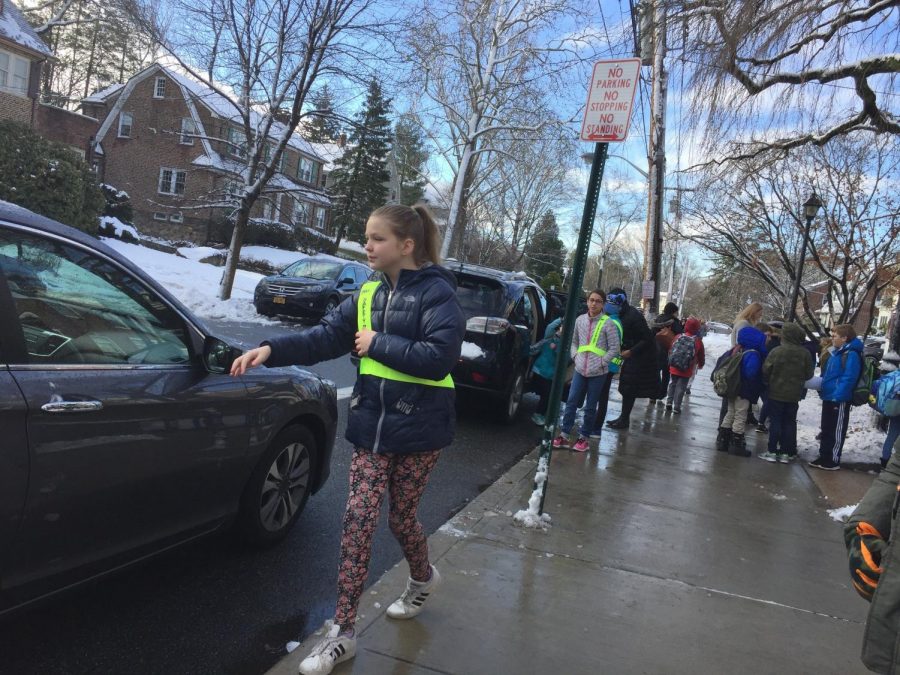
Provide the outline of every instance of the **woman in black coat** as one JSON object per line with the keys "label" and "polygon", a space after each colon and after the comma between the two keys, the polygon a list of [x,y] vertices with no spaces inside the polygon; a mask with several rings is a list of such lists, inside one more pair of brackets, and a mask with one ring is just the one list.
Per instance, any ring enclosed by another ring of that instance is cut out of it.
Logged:
{"label": "woman in black coat", "polygon": [[619,391],[623,399],[620,417],[606,423],[611,429],[628,429],[632,409],[636,398],[653,398],[659,396],[660,386],[660,373],[657,363],[656,342],[645,319],[640,311],[627,303],[627,295],[622,288],[611,289],[608,295],[608,304],[617,305],[619,309],[619,318],[623,329],[622,352],[623,363],[619,378]]}

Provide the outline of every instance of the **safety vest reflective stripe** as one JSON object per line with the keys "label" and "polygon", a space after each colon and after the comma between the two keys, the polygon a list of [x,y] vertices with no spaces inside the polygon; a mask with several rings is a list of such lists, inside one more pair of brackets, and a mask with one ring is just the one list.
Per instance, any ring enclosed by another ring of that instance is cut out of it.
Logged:
{"label": "safety vest reflective stripe", "polygon": [[[454,388],[453,378],[449,375],[440,380],[431,380],[408,375],[383,364],[368,356],[360,358],[360,375],[370,375],[379,377],[383,379],[430,386],[449,388]],[[357,315],[358,323],[358,330],[371,330],[372,302],[375,293],[380,282],[376,281],[370,281],[363,284],[359,294]]]}
{"label": "safety vest reflective stripe", "polygon": [[[607,320],[611,319],[616,327],[621,341],[623,333],[621,324],[618,320],[605,315],[600,320],[594,330],[589,343],[579,347],[576,353],[590,352],[602,357],[607,353],[604,349],[597,347],[602,329]],[[621,363],[620,357],[614,357],[612,363]]]}

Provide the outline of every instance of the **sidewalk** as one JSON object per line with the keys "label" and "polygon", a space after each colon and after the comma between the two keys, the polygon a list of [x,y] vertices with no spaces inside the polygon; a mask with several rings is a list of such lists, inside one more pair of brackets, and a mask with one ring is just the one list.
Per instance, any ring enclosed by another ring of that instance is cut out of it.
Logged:
{"label": "sidewalk", "polygon": [[[714,441],[719,402],[706,378],[699,377],[680,417],[638,401],[629,433],[605,431],[599,445],[584,455],[558,450],[552,458],[545,510],[554,521],[547,533],[514,526],[511,514],[527,505],[537,454],[529,455],[430,538],[431,553],[445,580],[424,613],[404,623],[385,618],[384,610],[403,590],[408,571],[403,562],[367,590],[360,608],[357,658],[334,669],[336,674],[503,673],[768,673],[809,672],[847,675],[868,672],[858,660],[867,606],[850,587],[840,525],[829,518],[824,509],[858,501],[873,476],[842,471],[823,479],[848,502],[827,503],[804,466],[775,464],[716,453]],[[269,672],[274,675],[292,674],[319,636],[313,635]],[[749,447],[763,448],[764,435],[749,433]],[[619,407],[611,404],[610,419]]]}

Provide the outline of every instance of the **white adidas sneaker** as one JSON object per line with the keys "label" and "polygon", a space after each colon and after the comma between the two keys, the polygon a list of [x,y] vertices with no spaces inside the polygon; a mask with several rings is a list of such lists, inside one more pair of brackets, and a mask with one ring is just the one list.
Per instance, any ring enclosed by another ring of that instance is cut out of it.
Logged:
{"label": "white adidas sneaker", "polygon": [[309,655],[299,665],[299,675],[329,675],[336,664],[352,659],[356,652],[356,636],[340,635],[340,626],[329,621],[325,624],[328,628],[326,637],[315,646]]}
{"label": "white adidas sneaker", "polygon": [[428,582],[417,582],[409,577],[406,589],[399,599],[392,603],[387,610],[387,616],[394,619],[409,619],[418,615],[422,610],[431,593],[440,585],[441,579],[437,569],[431,565],[432,575]]}

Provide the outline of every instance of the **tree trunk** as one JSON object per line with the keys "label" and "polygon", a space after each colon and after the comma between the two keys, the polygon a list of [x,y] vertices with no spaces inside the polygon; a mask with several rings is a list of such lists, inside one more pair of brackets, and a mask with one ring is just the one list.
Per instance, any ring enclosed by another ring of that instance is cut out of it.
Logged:
{"label": "tree trunk", "polygon": [[227,254],[218,296],[220,300],[230,300],[238,264],[240,252],[249,217],[250,206],[243,202],[237,212],[235,223]]}
{"label": "tree trunk", "polygon": [[100,24],[99,19],[93,23],[93,27],[90,52],[85,79],[83,96],[86,98],[90,92],[90,86],[95,66],[96,51],[97,39],[100,28]]}

